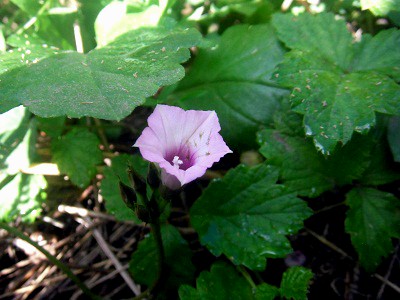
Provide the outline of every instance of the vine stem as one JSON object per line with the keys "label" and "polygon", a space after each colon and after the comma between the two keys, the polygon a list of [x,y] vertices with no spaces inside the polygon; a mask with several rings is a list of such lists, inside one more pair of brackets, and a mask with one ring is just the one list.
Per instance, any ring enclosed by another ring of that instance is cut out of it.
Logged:
{"label": "vine stem", "polygon": [[100,300],[101,298],[93,293],[75,274],[71,271],[69,267],[60,261],[48,251],[16,228],[12,227],[5,223],[0,222],[0,228],[1,228],[23,240],[28,243],[34,247],[44,255],[45,255],[48,260],[55,265],[69,278],[91,299]]}

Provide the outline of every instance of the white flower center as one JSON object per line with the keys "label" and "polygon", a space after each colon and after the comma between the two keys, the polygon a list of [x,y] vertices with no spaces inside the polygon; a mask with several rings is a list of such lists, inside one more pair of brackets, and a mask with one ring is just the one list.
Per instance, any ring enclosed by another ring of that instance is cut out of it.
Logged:
{"label": "white flower center", "polygon": [[174,156],[173,160],[172,162],[174,167],[179,169],[179,165],[182,165],[183,163],[183,161],[179,159],[179,156]]}

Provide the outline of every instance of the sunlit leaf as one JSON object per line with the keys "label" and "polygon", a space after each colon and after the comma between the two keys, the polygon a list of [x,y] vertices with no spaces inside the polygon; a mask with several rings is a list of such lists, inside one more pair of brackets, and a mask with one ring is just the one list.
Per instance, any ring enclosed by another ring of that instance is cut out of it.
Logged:
{"label": "sunlit leaf", "polygon": [[6,43],[3,32],[2,28],[0,28],[0,53],[6,51]]}
{"label": "sunlit leaf", "polygon": [[361,7],[364,11],[365,10],[369,9],[374,15],[381,16],[386,16],[389,12],[394,11],[400,11],[400,1],[398,0],[360,0]]}
{"label": "sunlit leaf", "polygon": [[35,156],[36,128],[34,120],[31,120],[31,115],[24,107],[20,106],[0,115],[0,170],[9,174],[16,174],[21,169],[28,167],[31,163]]}
{"label": "sunlit leaf", "polygon": [[[130,114],[133,109],[144,102],[145,98],[156,93],[160,86],[174,84],[184,76],[184,69],[180,64],[188,59],[190,55],[188,48],[196,44],[201,37],[195,29],[175,29],[158,27],[153,29],[141,29],[125,34],[106,47],[94,50],[86,54],[82,54],[74,52],[66,52],[43,59],[36,63],[13,69],[0,75],[0,112],[5,111],[21,103],[28,107],[33,113],[43,117],[52,117],[66,115],[70,117],[90,116],[100,118],[118,120]],[[0,69],[4,67],[1,62],[4,57],[0,56]]]}
{"label": "sunlit leaf", "polygon": [[37,216],[41,213],[43,203],[45,195],[43,192],[47,185],[45,178],[40,175],[28,175],[20,173],[14,175],[10,175],[4,178],[1,175],[0,190],[0,220],[3,221],[9,222],[19,217],[25,222],[33,222]]}
{"label": "sunlit leaf", "polygon": [[141,6],[134,12],[128,12],[129,8],[129,1],[113,1],[100,12],[95,22],[96,37],[98,46],[103,46],[114,40],[115,38],[128,31],[142,27],[152,27],[156,26],[159,20],[162,15],[163,11],[159,6],[155,5],[144,6],[137,3],[136,4]]}

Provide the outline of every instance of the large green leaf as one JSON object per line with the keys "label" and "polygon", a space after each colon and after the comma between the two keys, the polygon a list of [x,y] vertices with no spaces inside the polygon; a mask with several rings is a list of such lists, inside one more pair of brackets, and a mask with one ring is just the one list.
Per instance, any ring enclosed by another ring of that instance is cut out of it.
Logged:
{"label": "large green leaf", "polygon": [[[181,284],[185,283],[189,283],[193,280],[195,269],[191,262],[192,253],[186,241],[181,236],[178,230],[171,225],[166,225],[161,228],[161,231],[168,273],[166,285],[170,288],[177,287]],[[139,283],[151,286],[157,278],[158,266],[158,255],[156,245],[153,237],[151,234],[149,237],[139,243],[138,249],[133,254],[130,263],[130,267],[129,269],[135,280]]]}
{"label": "large green leaf", "polygon": [[249,283],[245,279],[245,278],[238,273],[233,266],[223,262],[217,262],[212,265],[210,272],[204,270],[197,279],[196,284],[196,289],[188,285],[182,285],[179,289],[179,295],[181,300],[220,300],[243,299],[254,299],[252,289]]}
{"label": "large green leaf", "polygon": [[168,99],[177,103],[182,107],[188,109],[215,110],[218,115],[222,129],[222,134],[231,146],[249,149],[255,145],[255,132],[262,127],[269,124],[275,111],[279,108],[281,98],[287,95],[287,91],[272,83],[270,78],[275,67],[282,60],[284,52],[276,38],[273,29],[268,25],[257,25],[253,26],[241,25],[229,28],[222,36],[217,46],[210,48],[201,48],[188,74]]}
{"label": "large green leaf", "polygon": [[143,177],[146,178],[148,163],[139,156],[135,155],[124,154],[114,157],[111,161],[111,166],[104,169],[104,178],[101,183],[101,193],[105,200],[105,204],[107,211],[113,214],[118,220],[132,220],[139,222],[135,214],[132,210],[128,209],[121,196],[119,188],[119,180],[127,186],[131,186],[127,171],[129,166],[130,166]]}
{"label": "large green leaf", "polygon": [[242,264],[254,270],[264,270],[266,262],[266,257],[282,257],[291,252],[291,246],[285,235],[292,234],[298,231],[302,226],[303,220],[310,216],[311,212],[306,203],[296,197],[283,186],[276,183],[278,172],[275,168],[263,164],[252,168],[241,165],[227,173],[223,179],[212,182],[193,206],[190,212],[192,224],[199,234],[201,243],[209,248],[212,253],[217,256],[224,254],[235,264]]}
{"label": "large green leaf", "polygon": [[0,176],[0,221],[4,221],[9,222],[20,216],[22,221],[29,222],[33,222],[37,216],[39,216],[42,209],[42,205],[45,195],[42,190],[47,186],[45,178],[40,175],[30,175],[20,173],[6,177]]}
{"label": "large green leaf", "polygon": [[347,184],[351,184],[353,180],[361,178],[364,172],[369,165],[370,161],[370,152],[372,147],[372,143],[369,136],[355,135],[352,141],[336,151],[333,155],[326,157],[316,150],[311,140],[301,135],[291,135],[279,130],[266,129],[258,133],[258,141],[261,146],[260,150],[261,154],[267,158],[267,163],[279,167],[281,180],[292,191],[302,196],[315,197],[319,196],[322,192],[330,190],[337,186],[341,186]]}
{"label": "large green leaf", "polygon": [[[305,134],[312,136],[316,147],[325,154],[331,154],[338,142],[345,144],[350,140],[354,131],[361,132],[367,132],[376,122],[375,112],[394,114],[400,113],[400,88],[391,77],[399,78],[400,71],[398,67],[400,59],[400,52],[395,50],[400,40],[400,31],[392,30],[383,32],[372,38],[366,35],[362,44],[352,44],[351,34],[346,30],[344,21],[336,21],[332,14],[320,14],[316,16],[305,14],[295,17],[288,15],[276,14],[273,21],[279,36],[285,44],[293,50],[286,55],[276,74],[277,82],[285,86],[293,88],[291,99],[292,106],[295,111],[304,115]],[[329,36],[329,39],[323,37]]]}
{"label": "large green leaf", "polygon": [[90,184],[90,180],[96,175],[96,166],[101,163],[103,158],[101,150],[99,148],[99,140],[95,134],[85,129],[75,128],[57,140],[53,140],[52,145],[53,161],[56,162],[60,171],[68,175],[72,183],[73,183],[80,187],[84,187]]}
{"label": "large green leaf", "polygon": [[66,115],[70,117],[90,116],[100,118],[118,120],[130,114],[133,109],[144,102],[145,98],[154,94],[161,86],[175,83],[184,76],[184,69],[180,64],[188,59],[190,55],[188,48],[195,45],[200,40],[200,35],[195,29],[175,29],[158,27],[139,29],[121,36],[117,40],[103,48],[93,50],[87,54],[82,54],[74,52],[67,52],[45,58],[36,63],[26,64],[22,67],[13,69],[0,75],[0,113],[20,104],[27,106],[34,113],[43,117],[50,117]]}
{"label": "large green leaf", "polygon": [[386,257],[393,249],[391,238],[395,237],[400,239],[400,200],[391,194],[370,188],[355,188],[346,195],[346,202],[350,208],[347,214],[345,223],[346,231],[350,234],[352,242],[359,255],[360,264],[368,271],[373,271],[379,264],[382,257]]}

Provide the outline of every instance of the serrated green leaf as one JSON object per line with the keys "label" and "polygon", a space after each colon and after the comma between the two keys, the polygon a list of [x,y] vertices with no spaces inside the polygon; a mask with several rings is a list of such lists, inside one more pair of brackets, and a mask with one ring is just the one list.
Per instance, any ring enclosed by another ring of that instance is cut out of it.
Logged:
{"label": "serrated green leaf", "polygon": [[388,128],[388,132],[387,135],[390,147],[393,157],[396,162],[400,162],[400,117],[396,116],[391,118]]}
{"label": "serrated green leaf", "polygon": [[398,50],[398,46],[400,42],[400,31],[395,29],[391,29],[389,30],[384,30],[380,32],[372,38],[368,36],[363,36],[362,46],[359,53],[355,58],[352,66],[352,70],[357,71],[377,71],[381,73],[386,74],[400,80],[400,54]]}
{"label": "serrated green leaf", "polygon": [[394,195],[371,188],[355,188],[348,193],[346,197],[346,202],[350,208],[347,214],[345,224],[346,231],[350,234],[352,242],[359,255],[360,264],[368,271],[373,271],[379,264],[382,258],[387,256],[393,249],[391,238],[395,237],[400,238],[400,201]]}
{"label": "serrated green leaf", "polygon": [[197,279],[196,284],[196,288],[186,285],[182,285],[179,289],[179,296],[181,300],[220,300],[243,299],[253,299],[252,289],[248,282],[237,272],[233,266],[223,262],[218,262],[213,264],[210,271],[203,271]]}
{"label": "serrated green leaf", "polygon": [[[177,288],[180,284],[192,282],[195,269],[191,262],[192,253],[186,241],[181,236],[178,230],[171,225],[166,225],[161,228],[166,263],[169,271],[166,284],[167,288]],[[158,266],[158,255],[156,246],[152,235],[139,243],[138,249],[133,254],[130,263],[129,269],[135,280],[139,283],[151,286],[157,278]]]}
{"label": "serrated green leaf", "polygon": [[[363,44],[353,45],[344,23],[335,21],[333,14],[321,14],[317,16],[313,16],[306,14],[294,18],[289,15],[277,14],[273,22],[281,39],[293,50],[286,55],[276,74],[277,82],[285,86],[293,88],[291,99],[292,106],[295,111],[304,115],[304,124],[306,134],[313,136],[316,147],[325,154],[331,154],[339,141],[344,144],[350,140],[354,131],[363,133],[368,131],[376,122],[375,112],[390,114],[397,114],[400,110],[400,88],[390,76],[398,76],[399,72],[398,68],[400,56],[392,47],[398,43],[400,32],[393,30],[380,34],[373,38],[366,36]],[[328,39],[320,39],[322,35],[331,37]],[[377,59],[370,63],[373,58]]]}
{"label": "serrated green leaf", "polygon": [[344,144],[350,140],[354,130],[363,133],[368,131],[376,123],[375,111],[386,113],[396,113],[399,109],[400,88],[394,81],[385,75],[372,72],[341,74],[339,70],[328,65],[323,60],[319,60],[311,53],[292,51],[285,59],[280,68],[278,81],[282,84],[295,86],[291,96],[291,100],[294,111],[305,115],[304,120],[306,135],[313,136],[316,147],[325,154],[332,153],[338,141]]}
{"label": "serrated green leaf", "polygon": [[42,209],[42,205],[44,198],[43,190],[46,188],[47,184],[45,178],[40,175],[30,175],[19,173],[18,174],[5,177],[1,175],[0,188],[0,221],[10,222],[19,217],[25,222],[33,222],[37,216],[39,216]]}
{"label": "serrated green leaf", "polygon": [[52,145],[53,161],[57,163],[60,172],[67,174],[71,181],[71,182],[80,187],[84,187],[90,184],[90,180],[95,176],[97,170],[96,166],[101,163],[103,158],[101,150],[99,148],[99,140],[95,134],[85,129],[75,128],[57,140],[52,140]]}
{"label": "serrated green leaf", "polygon": [[303,300],[307,300],[308,287],[313,276],[312,271],[303,267],[297,266],[288,269],[284,272],[280,288],[280,295],[286,299]]}
{"label": "serrated green leaf", "polygon": [[278,175],[278,170],[263,164],[252,168],[241,165],[227,173],[222,180],[212,182],[193,206],[190,212],[192,224],[199,234],[201,243],[209,248],[212,253],[217,256],[224,254],[235,264],[242,264],[253,270],[264,270],[267,257],[283,257],[291,251],[291,246],[285,235],[292,234],[298,231],[302,226],[303,220],[310,216],[311,212],[307,205],[284,187],[275,183]]}
{"label": "serrated green leaf", "polygon": [[336,151],[332,156],[325,157],[316,150],[311,140],[301,135],[291,135],[287,132],[277,130],[267,129],[258,133],[258,141],[261,146],[260,153],[267,159],[267,163],[280,168],[280,176],[283,183],[289,190],[294,192],[301,196],[312,197],[317,197],[322,193],[332,189],[336,186],[340,186],[352,183],[353,180],[361,178],[363,173],[369,165],[370,153],[372,146],[372,142],[368,136],[354,135],[352,141]]}
{"label": "serrated green leaf", "polygon": [[168,100],[178,103],[181,107],[188,109],[215,110],[218,115],[222,129],[222,134],[231,146],[248,149],[254,146],[255,133],[259,128],[270,124],[275,111],[279,108],[281,99],[287,95],[287,92],[270,81],[271,74],[278,63],[282,60],[284,51],[277,40],[273,30],[269,25],[241,25],[232,27],[224,32],[217,46],[210,48],[201,48],[188,74],[182,81],[174,92],[168,96]]}
{"label": "serrated green leaf", "polygon": [[146,178],[148,163],[139,156],[134,155],[123,154],[115,157],[111,160],[111,166],[104,169],[104,178],[101,183],[101,193],[105,200],[106,210],[114,215],[119,220],[133,220],[139,223],[139,221],[132,210],[128,209],[121,196],[119,188],[119,179],[127,186],[131,185],[127,172],[128,166],[132,166],[135,171],[139,173],[142,177]]}
{"label": "serrated green leaf", "polygon": [[262,283],[256,287],[254,294],[254,299],[257,300],[274,300],[279,294],[279,290],[277,287],[264,283]]}
{"label": "serrated green leaf", "polygon": [[289,48],[303,51],[307,51],[316,53],[330,64],[335,65],[345,70],[351,61],[353,55],[352,50],[352,37],[350,33],[347,29],[344,20],[336,20],[334,14],[330,13],[322,13],[315,15],[305,13],[298,16],[294,16],[290,14],[284,14],[278,13],[273,15],[272,22],[277,31],[279,37]]}
{"label": "serrated green leaf", "polygon": [[72,117],[89,116],[106,119],[118,120],[130,114],[133,109],[144,102],[145,98],[156,93],[160,86],[173,84],[184,76],[184,69],[180,64],[188,59],[190,55],[188,48],[196,44],[200,40],[200,35],[195,29],[169,29],[160,27],[154,28],[139,29],[121,36],[106,47],[94,50],[86,54],[82,54],[74,52],[66,52],[43,59],[36,63],[13,69],[0,75],[0,97],[1,111],[9,109],[21,103],[26,106],[34,113],[43,117],[52,117],[66,115]]}

